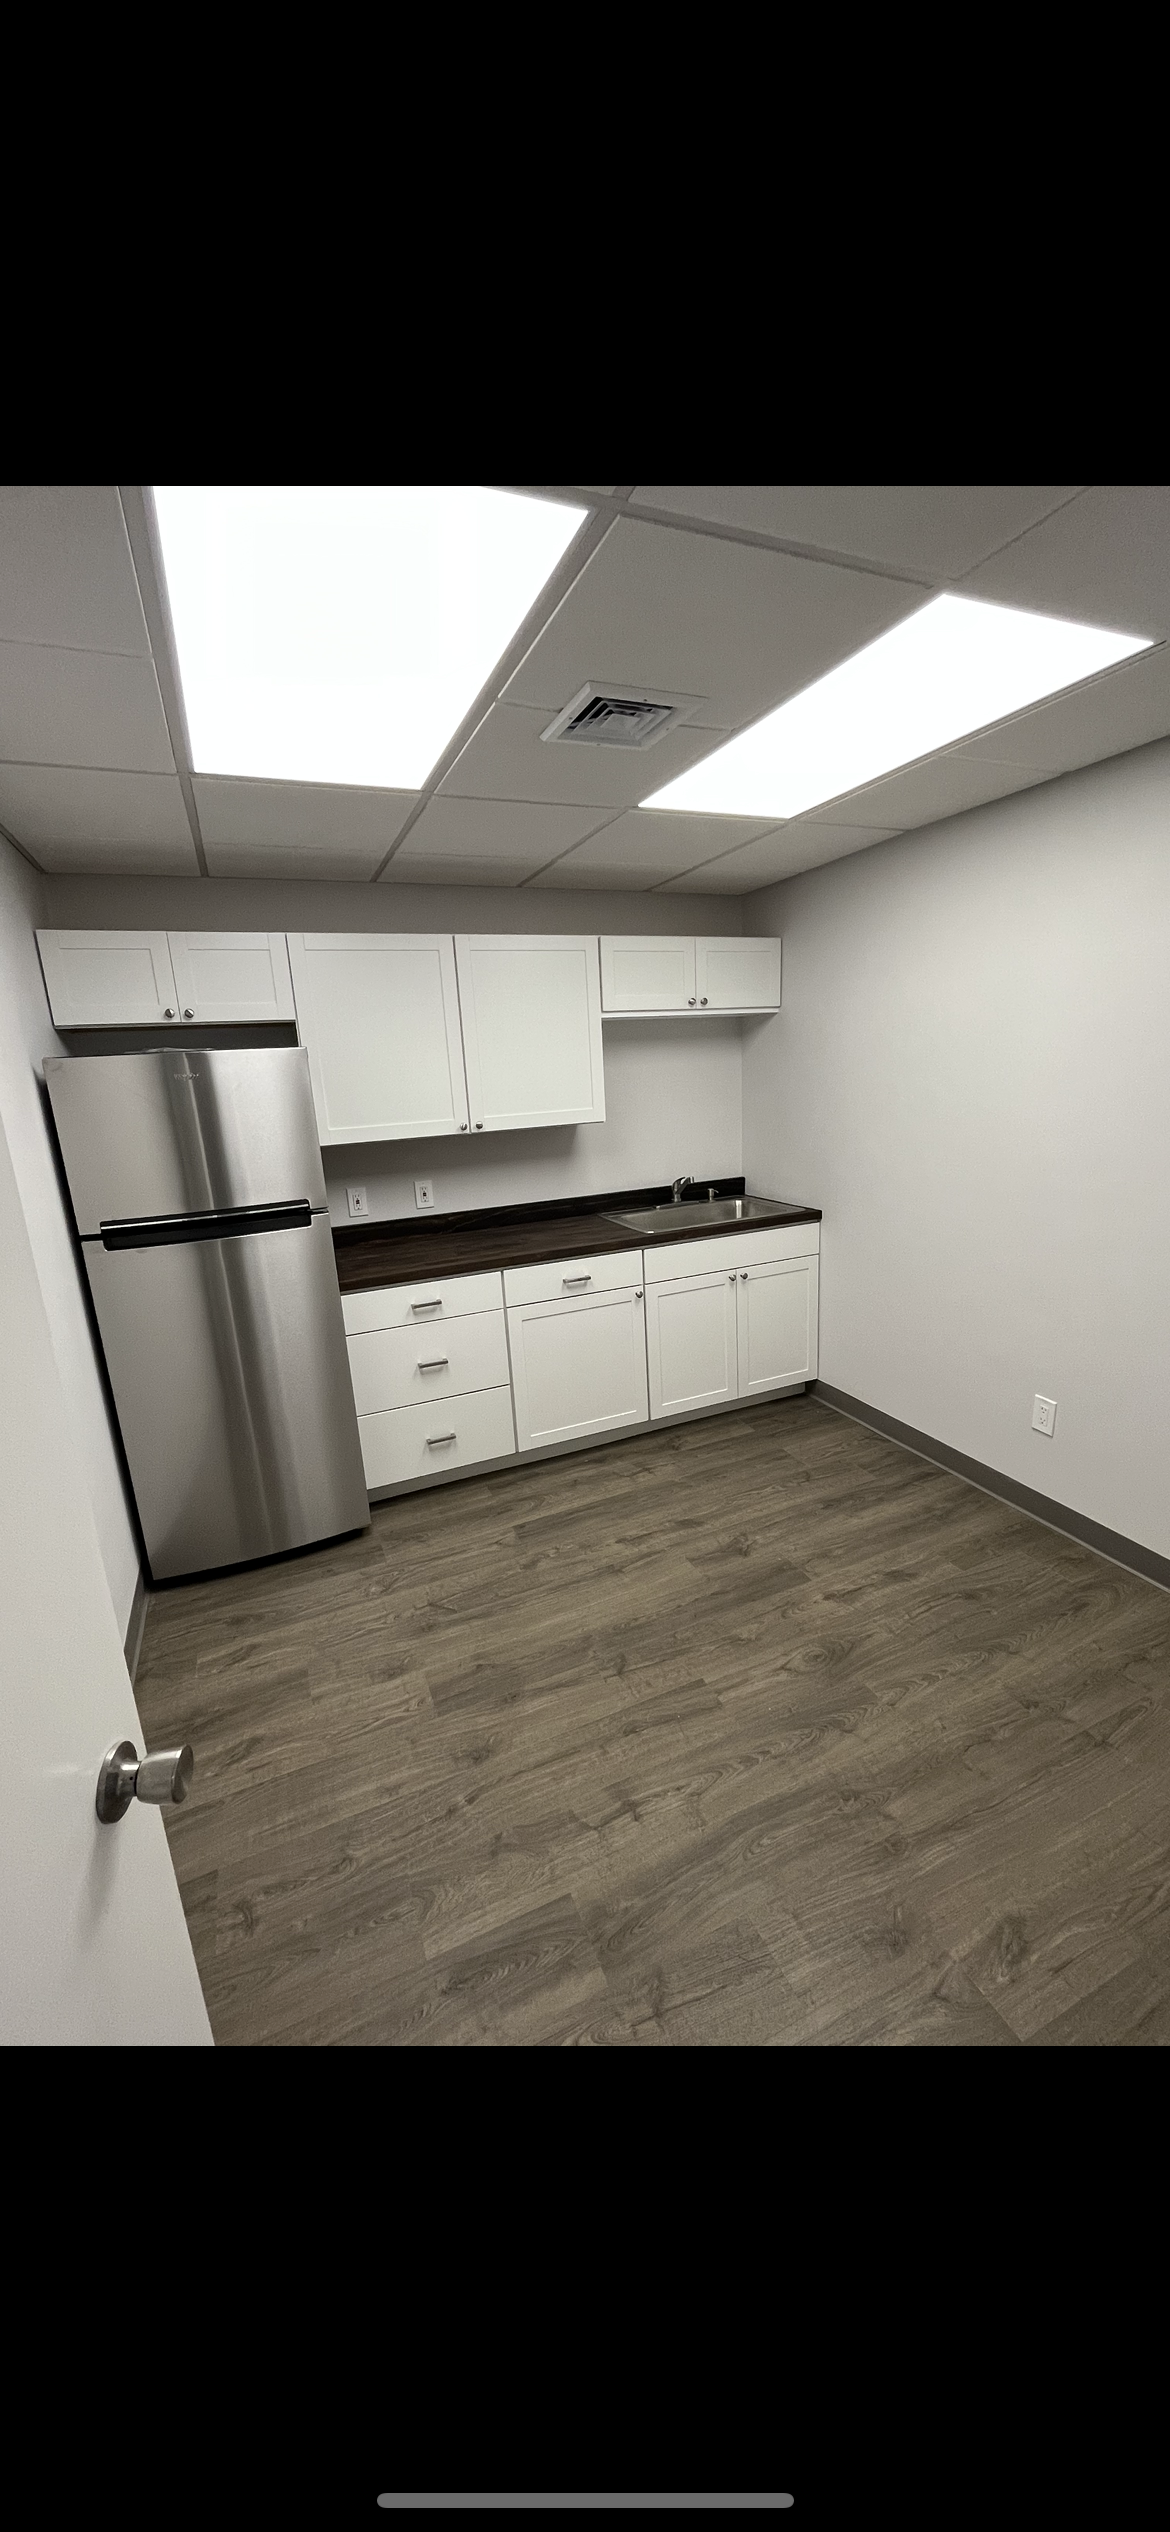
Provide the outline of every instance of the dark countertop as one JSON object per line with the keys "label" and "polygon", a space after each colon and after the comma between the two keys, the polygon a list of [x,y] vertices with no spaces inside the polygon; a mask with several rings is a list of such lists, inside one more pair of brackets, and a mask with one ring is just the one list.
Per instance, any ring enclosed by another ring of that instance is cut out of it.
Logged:
{"label": "dark countertop", "polygon": [[[357,1229],[336,1227],[333,1235],[342,1294],[424,1279],[540,1263],[578,1255],[612,1253],[641,1245],[637,1234],[604,1217],[603,1213],[644,1209],[670,1199],[670,1185],[552,1203],[442,1215],[420,1223],[399,1220]],[[672,1231],[671,1239],[689,1240],[769,1227],[762,1223],[712,1224]],[[773,1219],[794,1223],[820,1221],[820,1209],[782,1200],[784,1214]],[[714,1184],[720,1195],[735,1196],[747,1192],[743,1177],[699,1180],[701,1189]]]}

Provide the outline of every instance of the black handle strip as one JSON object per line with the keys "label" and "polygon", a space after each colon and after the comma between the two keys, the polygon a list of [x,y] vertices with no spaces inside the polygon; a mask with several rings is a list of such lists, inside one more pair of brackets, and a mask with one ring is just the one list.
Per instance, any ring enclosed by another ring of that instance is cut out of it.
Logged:
{"label": "black handle strip", "polygon": [[109,1251],[217,1240],[285,1229],[311,1227],[313,1216],[309,1203],[303,1200],[285,1204],[231,1209],[216,1213],[154,1217],[101,1224],[102,1245]]}

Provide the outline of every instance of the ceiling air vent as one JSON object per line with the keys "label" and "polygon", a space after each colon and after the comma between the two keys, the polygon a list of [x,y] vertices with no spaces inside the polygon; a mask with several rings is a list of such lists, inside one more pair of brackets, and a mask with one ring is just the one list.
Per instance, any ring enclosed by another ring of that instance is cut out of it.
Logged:
{"label": "ceiling air vent", "polygon": [[665,695],[659,690],[649,695],[630,688],[591,684],[582,688],[540,735],[547,742],[574,741],[580,743],[643,749],[655,743],[670,727],[689,717],[702,699],[689,696]]}

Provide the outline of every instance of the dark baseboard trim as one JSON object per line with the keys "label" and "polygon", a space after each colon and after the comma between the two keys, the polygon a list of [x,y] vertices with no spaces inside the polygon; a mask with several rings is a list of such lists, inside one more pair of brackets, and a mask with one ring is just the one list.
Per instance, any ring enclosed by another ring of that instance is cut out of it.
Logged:
{"label": "dark baseboard trim", "polygon": [[1170,1590],[1170,1559],[968,1456],[852,1396],[818,1380],[809,1384],[808,1392],[839,1413],[877,1431],[912,1452],[956,1474],[973,1485],[1166,1590]]}
{"label": "dark baseboard trim", "polygon": [[124,1640],[124,1653],[131,1682],[133,1686],[143,1637],[149,1595],[141,1571],[139,1571]]}

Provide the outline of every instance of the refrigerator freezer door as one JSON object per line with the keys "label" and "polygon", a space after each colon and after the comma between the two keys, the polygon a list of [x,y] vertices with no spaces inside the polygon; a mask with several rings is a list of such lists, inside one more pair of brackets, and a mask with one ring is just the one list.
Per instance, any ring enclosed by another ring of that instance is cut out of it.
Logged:
{"label": "refrigerator freezer door", "polygon": [[369,1512],[329,1222],[317,1214],[310,1227],[114,1252],[87,1240],[84,1253],[152,1576],[160,1580],[263,1556],[369,1525]]}
{"label": "refrigerator freezer door", "polygon": [[45,1076],[79,1230],[83,1237],[97,1232],[103,1222],[303,1199],[318,1210],[327,1202],[305,1050],[296,1048],[210,1050],[169,1047],[129,1055],[48,1059]]}

